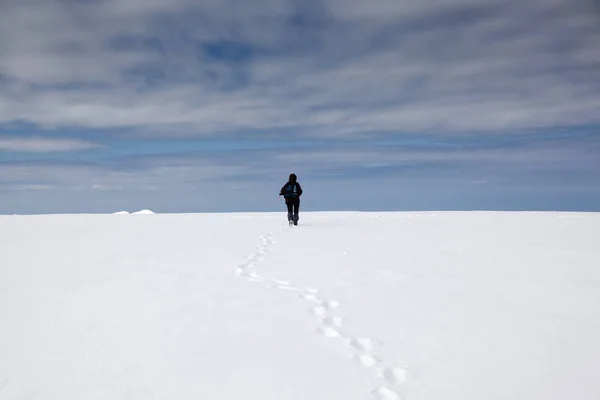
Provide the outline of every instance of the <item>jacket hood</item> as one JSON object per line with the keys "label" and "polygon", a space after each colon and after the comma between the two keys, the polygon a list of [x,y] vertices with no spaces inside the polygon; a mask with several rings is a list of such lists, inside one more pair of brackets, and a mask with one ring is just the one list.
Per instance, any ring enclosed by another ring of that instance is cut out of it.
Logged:
{"label": "jacket hood", "polygon": [[297,177],[294,173],[290,174],[289,178],[289,182],[296,183],[297,179]]}

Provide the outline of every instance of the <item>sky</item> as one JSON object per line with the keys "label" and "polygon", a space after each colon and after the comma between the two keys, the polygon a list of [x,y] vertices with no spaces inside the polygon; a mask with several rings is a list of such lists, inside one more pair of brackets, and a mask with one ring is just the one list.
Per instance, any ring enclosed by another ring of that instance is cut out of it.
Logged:
{"label": "sky", "polygon": [[151,209],[156,212],[224,212],[281,211],[285,207],[277,194],[291,172],[296,173],[304,189],[301,210],[549,210],[600,211],[600,3],[595,0],[251,0],[0,0],[0,214],[97,213]]}

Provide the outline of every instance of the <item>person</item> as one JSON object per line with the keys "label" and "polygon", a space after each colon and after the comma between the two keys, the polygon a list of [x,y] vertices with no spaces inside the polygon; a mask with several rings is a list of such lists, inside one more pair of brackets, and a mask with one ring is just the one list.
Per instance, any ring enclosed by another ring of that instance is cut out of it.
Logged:
{"label": "person", "polygon": [[300,197],[303,192],[301,186],[297,181],[297,177],[294,173],[290,174],[288,182],[281,188],[279,195],[284,197],[287,208],[288,214],[287,213],[289,225],[290,224],[298,225],[299,217]]}

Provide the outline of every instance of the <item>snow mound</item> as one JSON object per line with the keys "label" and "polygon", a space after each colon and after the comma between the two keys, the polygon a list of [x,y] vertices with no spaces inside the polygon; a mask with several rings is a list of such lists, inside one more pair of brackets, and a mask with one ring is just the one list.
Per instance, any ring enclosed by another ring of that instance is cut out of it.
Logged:
{"label": "snow mound", "polygon": [[154,212],[150,210],[145,209],[133,213],[131,214],[142,215],[150,215],[155,214]]}
{"label": "snow mound", "polygon": [[141,215],[151,215],[155,214],[153,211],[146,209],[131,213],[130,212],[126,211],[121,211],[113,213],[112,215],[136,215],[134,214]]}

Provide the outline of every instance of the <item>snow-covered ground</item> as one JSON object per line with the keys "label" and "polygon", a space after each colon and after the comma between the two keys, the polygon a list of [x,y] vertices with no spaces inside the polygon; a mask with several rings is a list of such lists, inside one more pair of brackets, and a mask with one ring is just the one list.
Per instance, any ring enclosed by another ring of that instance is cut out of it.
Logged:
{"label": "snow-covered ground", "polygon": [[0,399],[73,400],[111,399],[128,400],[174,399],[341,400],[375,399],[440,400],[600,400],[600,213],[442,213],[302,213],[299,227],[288,228],[284,213],[271,214],[3,216],[0,225]]}

